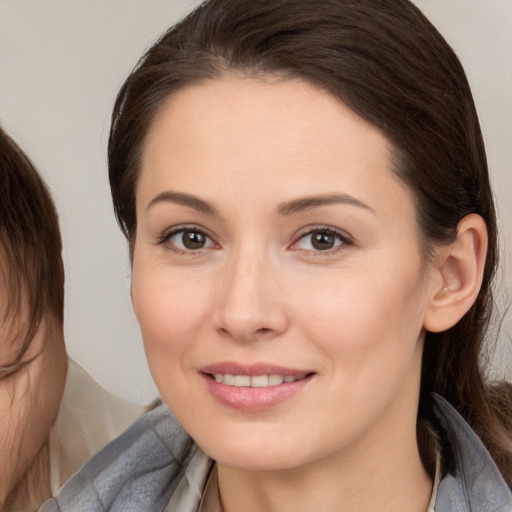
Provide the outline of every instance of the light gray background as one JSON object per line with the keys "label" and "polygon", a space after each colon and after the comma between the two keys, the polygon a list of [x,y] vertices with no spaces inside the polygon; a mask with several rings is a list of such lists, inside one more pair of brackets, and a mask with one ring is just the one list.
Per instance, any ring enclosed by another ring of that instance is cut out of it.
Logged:
{"label": "light gray background", "polygon": [[[133,402],[145,403],[157,395],[146,364],[138,327],[131,311],[129,296],[130,269],[125,245],[113,217],[106,172],[106,147],[110,113],[117,90],[141,54],[163,30],[189,10],[193,0],[0,0],[0,122],[27,152],[52,188],[61,217],[66,271],[66,337],[69,353],[109,390]],[[416,0],[418,4],[454,47],[466,68],[481,118],[500,215],[503,241],[502,280],[512,289],[511,227],[512,216],[512,0]],[[499,336],[500,341],[492,370],[495,375],[506,375],[512,380],[512,324],[509,313]],[[500,293],[500,312],[507,302],[503,288]]]}

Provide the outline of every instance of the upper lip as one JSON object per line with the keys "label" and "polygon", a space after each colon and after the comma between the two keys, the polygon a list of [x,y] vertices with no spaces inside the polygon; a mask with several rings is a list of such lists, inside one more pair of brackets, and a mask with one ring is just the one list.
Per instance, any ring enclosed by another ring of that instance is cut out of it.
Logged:
{"label": "upper lip", "polygon": [[199,370],[203,373],[212,375],[219,374],[244,375],[252,376],[267,375],[277,375],[299,377],[312,373],[312,370],[304,369],[291,368],[269,363],[258,363],[244,364],[235,362],[225,361],[206,365]]}

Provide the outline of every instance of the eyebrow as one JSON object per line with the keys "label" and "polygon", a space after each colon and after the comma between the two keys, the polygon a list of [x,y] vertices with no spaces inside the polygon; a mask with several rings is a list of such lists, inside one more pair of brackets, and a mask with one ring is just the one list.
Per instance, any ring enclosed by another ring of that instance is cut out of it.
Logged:
{"label": "eyebrow", "polygon": [[[372,208],[354,197],[347,194],[328,194],[326,195],[312,196],[295,199],[280,203],[277,208],[278,215],[287,216],[322,206],[334,204],[346,204],[359,207],[375,213]],[[182,205],[193,209],[201,213],[211,215],[215,215],[218,213],[216,208],[209,203],[195,196],[186,193],[170,191],[164,191],[155,196],[149,203],[145,209],[148,209],[156,204],[168,202]]]}
{"label": "eyebrow", "polygon": [[149,203],[146,208],[146,210],[157,204],[169,202],[185,206],[193,209],[201,213],[204,213],[209,215],[213,215],[217,214],[217,210],[209,203],[192,195],[184,193],[171,191],[164,191],[155,196]]}
{"label": "eyebrow", "polygon": [[346,204],[362,208],[375,213],[375,211],[369,206],[354,197],[347,194],[326,194],[328,195],[323,195],[300,198],[284,202],[279,205],[277,209],[278,213],[283,216],[286,216],[305,211],[321,206],[335,204]]}

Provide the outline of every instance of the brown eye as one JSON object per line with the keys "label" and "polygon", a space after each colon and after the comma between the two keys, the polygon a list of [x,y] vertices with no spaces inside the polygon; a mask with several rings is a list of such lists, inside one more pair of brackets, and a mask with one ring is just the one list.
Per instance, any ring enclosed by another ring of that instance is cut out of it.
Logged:
{"label": "brown eye", "polygon": [[336,240],[336,236],[330,233],[318,232],[312,234],[311,239],[311,245],[317,250],[327,250],[331,249],[335,246]]}
{"label": "brown eye", "polygon": [[208,248],[214,245],[210,237],[203,232],[197,229],[180,229],[165,237],[164,242],[180,251],[195,251]]}
{"label": "brown eye", "polygon": [[351,239],[342,233],[327,228],[325,229],[315,229],[301,236],[293,246],[297,249],[315,252],[334,250],[343,246],[352,244]]}
{"label": "brown eye", "polygon": [[206,236],[202,233],[195,231],[184,231],[182,235],[182,243],[185,248],[192,250],[196,249],[200,249],[204,247],[206,242]]}

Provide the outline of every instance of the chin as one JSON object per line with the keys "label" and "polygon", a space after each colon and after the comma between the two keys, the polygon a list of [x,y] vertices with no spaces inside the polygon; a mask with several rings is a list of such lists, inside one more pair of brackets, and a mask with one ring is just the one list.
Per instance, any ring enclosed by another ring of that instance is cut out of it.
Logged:
{"label": "chin", "polygon": [[309,445],[307,441],[300,441],[281,434],[277,436],[263,435],[259,432],[246,432],[237,436],[227,433],[217,442],[212,442],[211,436],[205,436],[206,444],[198,440],[198,445],[212,458],[221,465],[248,471],[276,471],[293,469],[306,463],[312,458],[311,449],[307,451],[303,448]]}
{"label": "chin", "polygon": [[245,471],[256,472],[268,472],[288,470],[301,466],[304,462],[289,454],[282,454],[271,448],[264,453],[261,453],[261,449],[245,453],[235,452],[229,453],[223,452],[221,457],[217,458],[213,457],[215,461],[221,465],[234,468]]}

